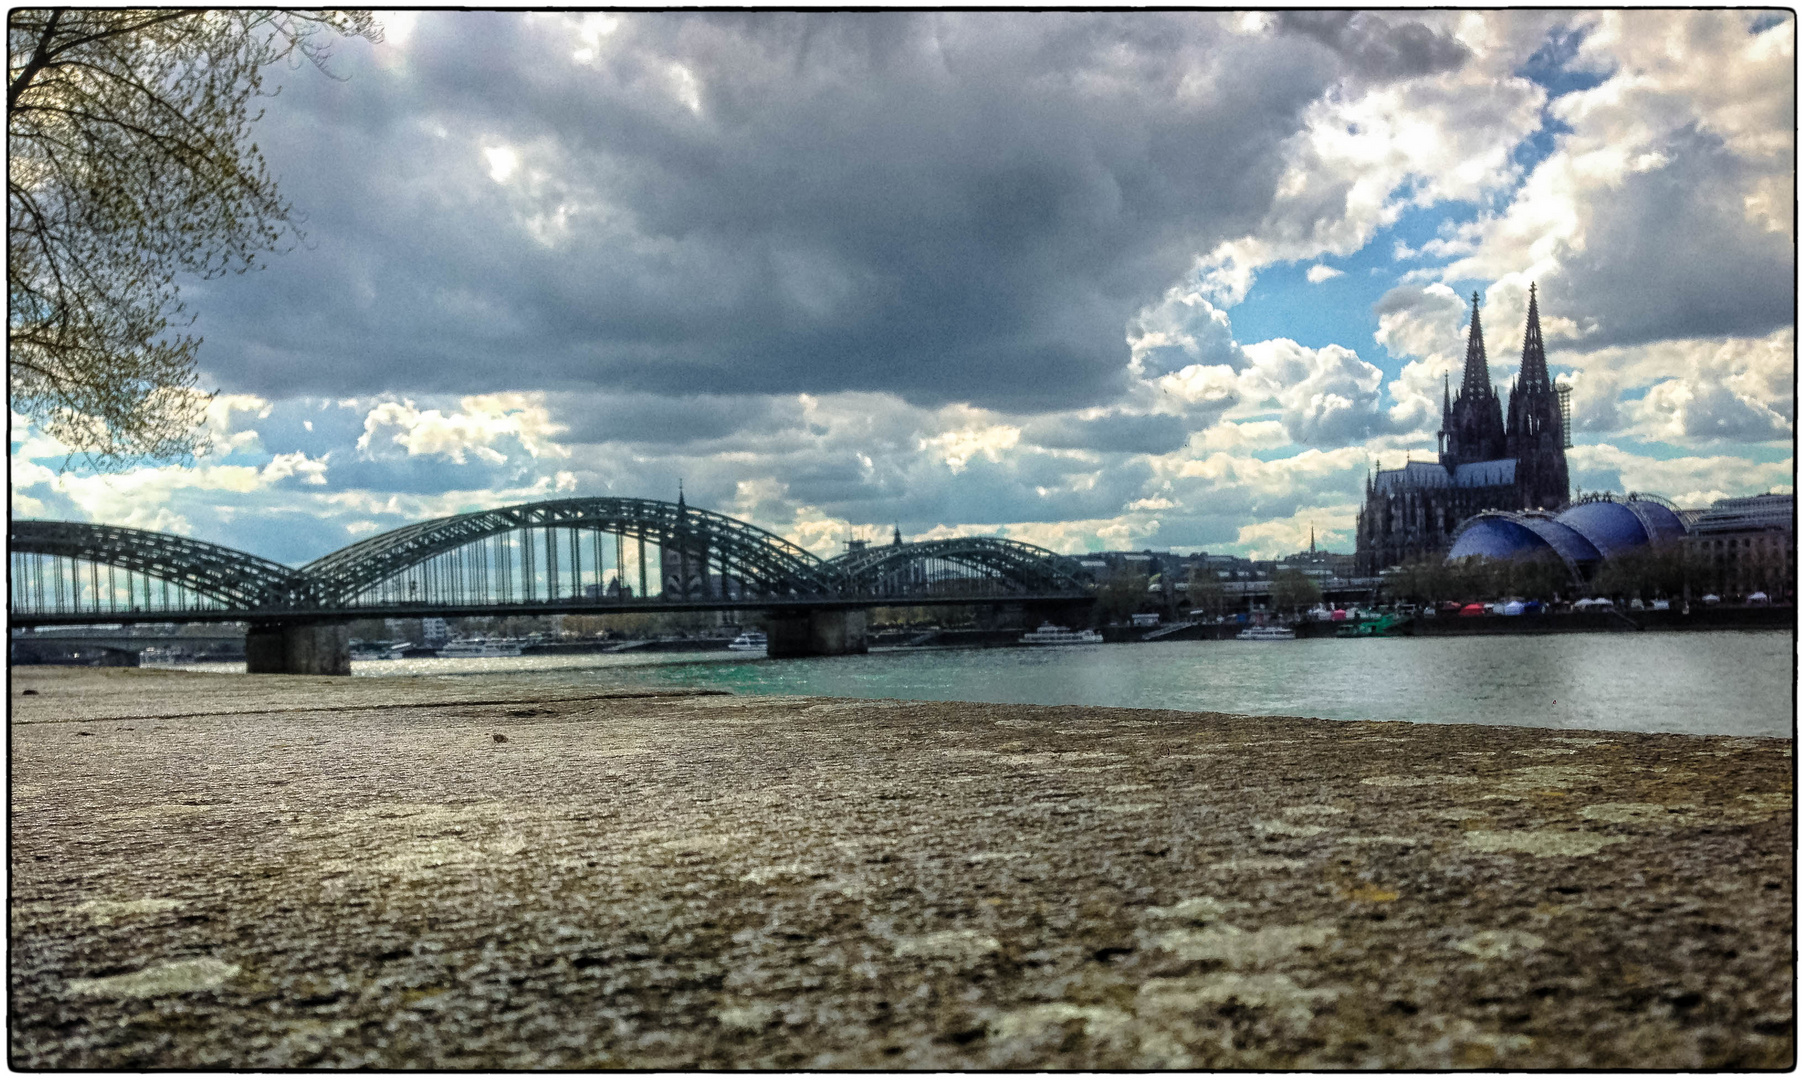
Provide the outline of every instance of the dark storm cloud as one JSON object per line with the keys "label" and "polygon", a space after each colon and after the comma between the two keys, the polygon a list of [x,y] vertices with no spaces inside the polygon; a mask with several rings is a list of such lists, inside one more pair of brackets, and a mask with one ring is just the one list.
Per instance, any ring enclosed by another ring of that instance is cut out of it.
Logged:
{"label": "dark storm cloud", "polygon": [[1563,255],[1561,271],[1540,283],[1545,297],[1558,297],[1589,331],[1570,345],[1588,350],[1614,345],[1637,345],[1664,339],[1759,336],[1794,322],[1794,243],[1789,233],[1774,232],[1749,219],[1741,198],[1752,168],[1723,147],[1721,139],[1693,128],[1686,130],[1664,148],[1667,164],[1626,176],[1609,198],[1592,204],[1583,250]]}
{"label": "dark storm cloud", "polygon": [[1344,57],[1357,72],[1368,77],[1399,78],[1432,74],[1461,67],[1472,52],[1456,39],[1416,21],[1408,21],[1362,12],[1334,11],[1281,11],[1276,15],[1280,29],[1317,40]]}
{"label": "dark storm cloud", "polygon": [[[195,287],[206,373],[228,387],[269,395],[591,389],[671,395],[887,390],[919,404],[964,400],[1023,411],[1104,401],[1123,378],[1125,322],[1215,243],[1253,228],[1265,210],[1300,111],[1337,77],[1333,56],[1230,30],[1230,14],[657,14],[624,16],[592,67],[570,59],[579,42],[561,16],[438,12],[421,18],[400,65],[378,68],[367,49],[347,46],[336,61],[344,83],[296,73],[257,132],[291,199],[308,214],[309,243],[262,273]],[[506,145],[521,155],[509,184],[491,181],[481,149]]]}

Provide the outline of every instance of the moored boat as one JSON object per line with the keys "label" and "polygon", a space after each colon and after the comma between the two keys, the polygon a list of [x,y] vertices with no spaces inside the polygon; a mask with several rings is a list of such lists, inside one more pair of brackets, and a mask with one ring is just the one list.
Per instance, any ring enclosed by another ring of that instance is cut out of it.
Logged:
{"label": "moored boat", "polygon": [[388,641],[352,641],[349,648],[350,658],[355,661],[367,661],[401,659],[405,649],[409,647],[409,643]]}
{"label": "moored boat", "polygon": [[1295,630],[1288,627],[1276,626],[1252,626],[1236,634],[1236,639],[1246,641],[1262,641],[1293,640],[1297,637]]}
{"label": "moored boat", "polygon": [[768,646],[768,638],[765,633],[758,631],[748,631],[742,633],[728,644],[728,649],[735,651],[759,651],[766,650]]}
{"label": "moored boat", "polygon": [[400,649],[388,647],[361,646],[352,646],[349,652],[351,661],[371,661],[401,659],[402,654]]}
{"label": "moored boat", "polygon": [[1034,631],[1023,634],[1019,640],[1022,645],[1065,645],[1102,643],[1104,639],[1101,634],[1093,630],[1072,630],[1049,622],[1043,624]]}
{"label": "moored boat", "polygon": [[468,639],[451,642],[439,649],[437,655],[441,658],[471,658],[516,657],[521,655],[522,647],[520,642],[508,639]]}

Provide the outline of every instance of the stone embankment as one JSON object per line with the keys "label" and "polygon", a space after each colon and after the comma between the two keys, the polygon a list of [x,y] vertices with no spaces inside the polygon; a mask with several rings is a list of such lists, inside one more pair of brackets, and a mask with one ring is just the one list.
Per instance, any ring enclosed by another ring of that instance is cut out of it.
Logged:
{"label": "stone embankment", "polygon": [[1792,748],[1787,740],[1329,721],[1127,710],[672,694],[470,679],[317,679],[37,668],[12,671],[10,1061],[15,1068],[808,1068],[812,1069],[1787,1068],[1794,1062]]}

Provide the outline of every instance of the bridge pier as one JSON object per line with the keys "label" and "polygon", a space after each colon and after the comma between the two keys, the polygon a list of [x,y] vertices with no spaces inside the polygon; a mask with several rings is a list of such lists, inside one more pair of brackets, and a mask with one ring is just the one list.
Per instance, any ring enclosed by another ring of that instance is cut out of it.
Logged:
{"label": "bridge pier", "polygon": [[842,655],[867,652],[867,612],[863,609],[829,609],[792,612],[772,612],[767,619],[767,655],[772,658]]}
{"label": "bridge pier", "polygon": [[247,630],[245,645],[248,674],[350,675],[349,625],[345,623],[315,622],[310,623],[274,622],[270,623],[252,623]]}

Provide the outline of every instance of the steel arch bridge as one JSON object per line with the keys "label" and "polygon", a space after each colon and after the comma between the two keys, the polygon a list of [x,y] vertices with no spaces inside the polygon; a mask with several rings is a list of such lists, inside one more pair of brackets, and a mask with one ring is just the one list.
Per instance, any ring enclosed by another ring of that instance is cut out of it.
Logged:
{"label": "steel arch bridge", "polygon": [[[305,605],[311,596],[305,576],[289,567],[238,550],[170,534],[109,525],[51,521],[18,520],[11,523],[8,546],[11,575],[10,606],[14,615],[120,611],[118,571],[125,571],[124,610],[218,609],[252,611],[268,607],[285,608]],[[100,584],[102,567],[107,573],[107,585]]]}
{"label": "steel arch bridge", "polygon": [[[650,593],[645,551],[648,544],[675,555],[677,577],[672,590],[685,599],[791,598],[835,595],[837,579],[817,557],[781,537],[731,517],[672,503],[628,498],[581,498],[532,503],[439,518],[376,535],[307,564],[301,571],[317,591],[322,606],[349,607],[377,602],[431,602],[489,592],[502,602],[578,598],[584,594],[584,538],[590,541],[588,560],[599,587],[606,560],[603,537],[616,539],[616,596],[629,587],[623,542],[632,539],[638,559],[639,598]],[[411,580],[418,583],[409,596],[394,595]]]}
{"label": "steel arch bridge", "polygon": [[677,503],[612,497],[551,500],[448,516],[377,534],[296,569],[229,548],[156,532],[74,522],[14,521],[8,538],[12,568],[9,610],[14,624],[201,620],[310,621],[378,616],[782,608],[856,608],[891,602],[921,604],[1027,599],[1082,600],[1090,594],[1051,551],[1013,541],[979,537],[889,545],[824,561],[780,536],[733,518]]}
{"label": "steel arch bridge", "polygon": [[892,600],[945,598],[955,596],[1086,595],[1085,586],[1062,565],[1064,561],[1055,553],[1028,543],[991,537],[962,537],[911,543],[899,543],[847,553],[826,563],[839,574],[846,595],[879,597]]}

